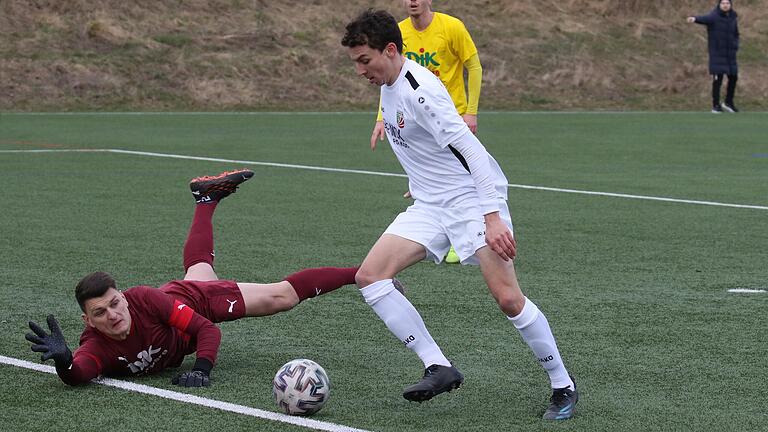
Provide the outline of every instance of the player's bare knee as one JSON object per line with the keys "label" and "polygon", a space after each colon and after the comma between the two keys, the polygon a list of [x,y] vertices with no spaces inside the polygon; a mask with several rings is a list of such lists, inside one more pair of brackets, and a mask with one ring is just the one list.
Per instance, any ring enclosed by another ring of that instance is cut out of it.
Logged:
{"label": "player's bare knee", "polygon": [[371,271],[367,268],[361,266],[355,275],[355,281],[358,287],[359,288],[363,288],[379,280],[384,279],[379,277],[375,272]]}
{"label": "player's bare knee", "polygon": [[297,299],[284,296],[272,296],[268,302],[263,304],[263,306],[258,315],[259,316],[271,315],[287,311],[293,308],[298,303]]}
{"label": "player's bare knee", "polygon": [[507,316],[515,316],[519,314],[522,310],[525,304],[525,297],[522,295],[515,292],[509,292],[496,296],[496,300],[499,307]]}
{"label": "player's bare knee", "polygon": [[200,262],[188,267],[183,280],[204,281],[208,281],[219,280],[212,266],[208,263],[204,262]]}
{"label": "player's bare knee", "polygon": [[276,297],[273,302],[273,306],[276,310],[276,312],[282,312],[287,311],[291,309],[296,306],[299,302],[298,297],[294,296],[295,297],[286,297],[282,296],[280,297]]}

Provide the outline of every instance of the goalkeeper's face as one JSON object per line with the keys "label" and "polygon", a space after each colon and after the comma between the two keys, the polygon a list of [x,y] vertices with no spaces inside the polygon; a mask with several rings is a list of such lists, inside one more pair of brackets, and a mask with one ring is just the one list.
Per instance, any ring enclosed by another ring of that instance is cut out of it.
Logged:
{"label": "goalkeeper's face", "polygon": [[85,302],[85,311],[83,314],[83,319],[87,325],[94,328],[103,334],[113,339],[119,340],[123,340],[128,336],[131,326],[131,319],[126,298],[122,293],[113,288],[109,288],[102,296],[89,299]]}

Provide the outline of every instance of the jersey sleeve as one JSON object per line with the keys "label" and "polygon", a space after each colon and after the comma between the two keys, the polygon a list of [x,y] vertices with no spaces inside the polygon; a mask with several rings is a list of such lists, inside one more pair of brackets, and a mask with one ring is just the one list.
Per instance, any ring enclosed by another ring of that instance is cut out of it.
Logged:
{"label": "jersey sleeve", "polygon": [[464,24],[460,20],[456,19],[451,21],[450,29],[452,36],[450,39],[452,42],[452,47],[458,58],[464,63],[473,56],[478,53],[476,46]]}
{"label": "jersey sleeve", "polygon": [[221,339],[221,333],[218,327],[209,320],[196,312],[192,308],[157,289],[146,288],[143,294],[146,302],[154,313],[170,326],[175,328],[184,333],[195,338],[197,342],[197,358],[203,358],[209,360],[211,364],[215,363]]}
{"label": "jersey sleeve", "polygon": [[100,358],[101,352],[96,344],[85,342],[74,352],[72,365],[68,368],[56,368],[57,375],[65,383],[72,386],[89,383],[88,382],[102,374],[103,367],[103,363]]}
{"label": "jersey sleeve", "polygon": [[452,149],[461,154],[466,162],[476,187],[480,203],[481,210],[483,215],[499,211],[499,202],[492,176],[493,172],[491,166],[488,152],[475,135],[470,133],[462,135],[459,139],[451,143]]}
{"label": "jersey sleeve", "polygon": [[458,113],[448,92],[436,77],[429,77],[429,81],[426,82],[409,95],[408,100],[414,117],[419,125],[430,133],[443,149],[466,133],[471,133],[462,118]]}
{"label": "jersey sleeve", "polygon": [[381,108],[382,108],[381,97],[380,95],[379,99],[379,103],[378,105],[376,121],[379,122],[379,121],[383,121],[383,114]]}
{"label": "jersey sleeve", "polygon": [[479,101],[482,79],[482,67],[478,55],[476,54],[468,59],[464,64],[464,66],[467,70],[467,105],[466,114],[477,115],[478,111]]}

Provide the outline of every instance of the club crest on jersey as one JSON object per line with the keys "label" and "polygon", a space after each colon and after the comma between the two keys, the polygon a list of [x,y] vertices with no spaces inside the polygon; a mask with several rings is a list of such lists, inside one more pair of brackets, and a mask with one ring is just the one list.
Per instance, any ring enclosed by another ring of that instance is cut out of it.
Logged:
{"label": "club crest on jersey", "polygon": [[396,120],[397,120],[398,127],[402,129],[405,126],[404,117],[403,113],[401,111],[397,111],[397,116]]}

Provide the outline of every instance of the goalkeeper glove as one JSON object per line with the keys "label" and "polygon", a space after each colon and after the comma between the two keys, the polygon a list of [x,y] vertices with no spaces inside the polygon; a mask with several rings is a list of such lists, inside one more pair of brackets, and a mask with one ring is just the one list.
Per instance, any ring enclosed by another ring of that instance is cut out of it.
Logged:
{"label": "goalkeeper glove", "polygon": [[172,384],[184,387],[197,387],[210,386],[210,372],[213,366],[213,365],[209,360],[202,358],[198,358],[195,363],[192,370],[188,372],[185,372],[176,376],[172,380]]}
{"label": "goalkeeper glove", "polygon": [[58,323],[52,314],[47,316],[47,323],[51,334],[47,334],[39,325],[34,322],[30,321],[29,326],[34,333],[27,333],[24,337],[33,344],[30,349],[35,352],[42,352],[41,361],[45,361],[53,359],[57,368],[66,369],[70,367],[72,363],[72,353],[68,347]]}

